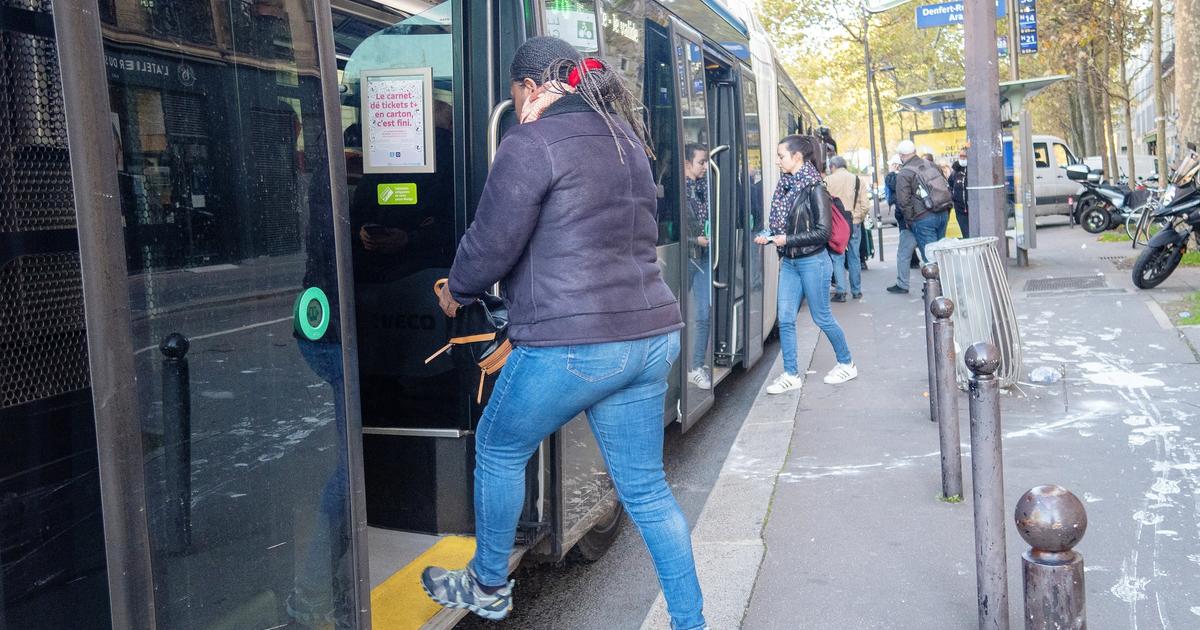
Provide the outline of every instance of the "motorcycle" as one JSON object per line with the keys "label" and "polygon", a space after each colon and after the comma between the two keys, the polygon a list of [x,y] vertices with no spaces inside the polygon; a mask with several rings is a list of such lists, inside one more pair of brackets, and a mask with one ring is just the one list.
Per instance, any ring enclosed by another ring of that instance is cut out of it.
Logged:
{"label": "motorcycle", "polygon": [[1109,184],[1102,181],[1103,171],[1093,170],[1082,163],[1066,167],[1068,179],[1080,182],[1081,186],[1073,198],[1072,215],[1079,224],[1089,233],[1098,234],[1124,223],[1129,214],[1150,203],[1152,193],[1143,187],[1132,189],[1123,184]]}
{"label": "motorcycle", "polygon": [[1157,286],[1167,279],[1178,266],[1194,237],[1200,239],[1200,193],[1197,189],[1196,177],[1200,170],[1200,155],[1193,149],[1177,169],[1161,199],[1159,208],[1154,211],[1151,218],[1164,224],[1165,228],[1150,239],[1145,250],[1140,254],[1133,267],[1133,282],[1138,288],[1149,289]]}

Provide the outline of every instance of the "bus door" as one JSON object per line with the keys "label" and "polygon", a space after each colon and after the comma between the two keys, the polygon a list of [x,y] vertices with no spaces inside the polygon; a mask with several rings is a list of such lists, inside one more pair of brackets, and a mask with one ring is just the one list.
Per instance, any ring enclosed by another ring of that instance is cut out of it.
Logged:
{"label": "bus door", "polygon": [[[509,61],[527,32],[520,0],[424,0],[404,4],[412,9],[385,11],[375,2],[334,1],[334,37],[338,46],[343,138],[346,148],[356,310],[367,518],[371,527],[372,586],[377,586],[432,546],[452,543],[444,535],[473,535],[474,432],[489,391],[480,389],[480,371],[457,366],[446,353],[428,361],[447,342],[447,328],[432,287],[438,279],[447,277],[460,239],[468,227],[487,176],[490,155],[505,125],[513,118],[507,99]],[[533,458],[523,530],[542,531],[546,456]],[[375,609],[403,605],[404,599],[374,594]],[[469,548],[458,544],[450,552],[469,560]]]}
{"label": "bus door", "polygon": [[752,70],[743,64],[741,71],[742,114],[745,163],[744,171],[739,168],[739,175],[744,178],[739,199],[738,223],[739,231],[737,240],[742,249],[744,274],[739,284],[742,288],[745,317],[740,317],[744,341],[741,346],[743,368],[750,369],[763,355],[765,285],[764,281],[766,248],[753,243],[754,235],[766,228],[767,219],[764,191],[764,160],[773,157],[764,153],[759,113],[757,84]]}
{"label": "bus door", "polygon": [[740,119],[738,68],[730,64],[724,54],[708,49],[705,58],[705,72],[710,130],[714,139],[710,157],[713,243],[712,248],[714,303],[714,382],[720,381],[740,359],[744,342],[745,296],[743,259],[745,255],[744,186],[744,153]]}
{"label": "bus door", "polygon": [[683,305],[685,327],[682,362],[687,370],[683,412],[681,420],[683,430],[688,430],[713,403],[713,330],[714,265],[720,262],[714,241],[719,238],[714,192],[718,192],[722,170],[711,158],[728,152],[728,147],[715,144],[709,117],[704,55],[700,35],[679,21],[673,21],[675,67],[679,90],[685,180],[683,205],[687,220],[682,221],[685,262]]}

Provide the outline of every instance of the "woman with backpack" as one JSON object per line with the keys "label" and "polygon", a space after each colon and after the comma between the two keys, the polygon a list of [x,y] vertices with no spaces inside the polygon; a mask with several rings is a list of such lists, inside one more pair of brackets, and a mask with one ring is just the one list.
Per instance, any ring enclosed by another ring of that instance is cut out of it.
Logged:
{"label": "woman with backpack", "polygon": [[[769,222],[770,235],[760,235],[754,241],[760,245],[775,244],[781,256],[777,306],[784,371],[767,389],[767,394],[780,394],[800,387],[803,382],[797,356],[795,322],[802,300],[807,297],[813,322],[826,334],[834,349],[838,362],[823,379],[826,384],[840,384],[857,377],[858,373],[842,330],[832,314],[828,289],[833,266],[829,251],[834,229],[833,203],[821,177],[815,158],[819,153],[816,139],[792,134],[782,139],[777,147],[777,162],[782,173],[772,201]],[[847,243],[843,239],[839,244],[844,249]]]}

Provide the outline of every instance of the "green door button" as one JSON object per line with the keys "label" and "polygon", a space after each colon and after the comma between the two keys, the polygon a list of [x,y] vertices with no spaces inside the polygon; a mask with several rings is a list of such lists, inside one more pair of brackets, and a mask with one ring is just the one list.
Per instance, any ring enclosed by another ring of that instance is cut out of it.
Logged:
{"label": "green door button", "polygon": [[318,341],[327,331],[330,323],[331,313],[330,303],[324,291],[316,287],[309,287],[297,299],[294,306],[294,320],[295,330],[311,341]]}
{"label": "green door button", "polygon": [[377,185],[377,201],[379,205],[415,205],[417,202],[417,187],[415,183],[384,183]]}

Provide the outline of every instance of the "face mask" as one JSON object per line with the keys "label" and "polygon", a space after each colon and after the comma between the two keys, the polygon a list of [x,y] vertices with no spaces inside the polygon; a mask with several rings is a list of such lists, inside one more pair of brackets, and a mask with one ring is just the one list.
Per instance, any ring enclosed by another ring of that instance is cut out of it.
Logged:
{"label": "face mask", "polygon": [[959,159],[958,162],[960,166],[965,167],[967,166],[968,162],[966,159]]}

